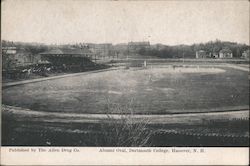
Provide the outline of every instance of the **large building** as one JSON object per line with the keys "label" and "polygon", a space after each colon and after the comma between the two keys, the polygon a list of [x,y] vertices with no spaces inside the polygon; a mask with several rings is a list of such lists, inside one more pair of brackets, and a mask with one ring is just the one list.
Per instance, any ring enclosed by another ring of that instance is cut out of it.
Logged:
{"label": "large building", "polygon": [[41,57],[43,60],[47,60],[53,64],[58,65],[63,65],[61,64],[70,65],[76,64],[77,65],[82,65],[86,63],[84,62],[88,62],[95,58],[95,54],[88,49],[86,48],[81,48],[83,49],[77,48],[56,48],[46,52],[40,53]]}

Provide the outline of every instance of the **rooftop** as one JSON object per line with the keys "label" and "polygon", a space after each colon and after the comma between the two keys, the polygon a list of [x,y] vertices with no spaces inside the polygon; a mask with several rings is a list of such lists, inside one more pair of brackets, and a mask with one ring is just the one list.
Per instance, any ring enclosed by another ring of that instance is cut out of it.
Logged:
{"label": "rooftop", "polygon": [[232,51],[228,48],[222,48],[224,49],[220,50],[220,53],[232,53]]}
{"label": "rooftop", "polygon": [[65,54],[69,55],[67,54],[74,55],[80,55],[89,54],[93,54],[89,49],[83,48],[84,49],[76,48],[55,48],[57,49],[53,49],[42,53],[40,53],[44,55],[47,54],[45,55],[52,54],[50,55],[54,54],[52,55],[59,54]]}

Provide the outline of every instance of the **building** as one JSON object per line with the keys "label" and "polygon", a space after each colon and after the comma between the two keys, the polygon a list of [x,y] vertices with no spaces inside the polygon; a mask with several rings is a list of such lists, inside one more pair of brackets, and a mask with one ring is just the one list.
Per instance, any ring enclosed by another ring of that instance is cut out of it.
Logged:
{"label": "building", "polygon": [[206,51],[202,50],[198,50],[197,52],[196,50],[196,56],[197,60],[199,58],[208,58],[209,56]]}
{"label": "building", "polygon": [[2,53],[6,55],[15,55],[17,51],[17,48],[15,47],[2,47]]}
{"label": "building", "polygon": [[15,47],[2,47],[2,66],[3,70],[13,68],[16,66],[17,61],[15,57],[17,50],[17,48]]}
{"label": "building", "polygon": [[70,65],[83,65],[90,62],[91,60],[96,58],[94,53],[92,52],[87,48],[81,48],[83,49],[77,48],[56,48],[46,52],[40,53],[41,57],[42,60],[46,60],[55,65],[63,65],[61,64]]}
{"label": "building", "polygon": [[242,54],[242,58],[248,59],[249,61],[249,57],[250,51],[249,49],[247,50],[245,50]]}
{"label": "building", "polygon": [[223,49],[219,51],[219,58],[233,58],[233,56],[232,51],[228,48],[223,48]]}
{"label": "building", "polygon": [[34,55],[29,51],[23,48],[11,47],[3,47],[2,50],[3,64],[3,68],[14,68],[20,66],[25,66],[30,65],[36,63],[40,60],[40,56],[38,55]]}

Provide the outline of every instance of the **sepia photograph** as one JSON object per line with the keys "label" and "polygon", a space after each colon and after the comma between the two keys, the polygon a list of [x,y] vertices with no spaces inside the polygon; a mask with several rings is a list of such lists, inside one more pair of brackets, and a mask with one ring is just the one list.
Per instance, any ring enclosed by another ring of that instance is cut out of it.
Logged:
{"label": "sepia photograph", "polygon": [[26,146],[31,147],[209,147],[249,147],[249,53],[250,49],[249,40],[249,1],[245,0],[235,1],[231,0],[211,1],[179,1],[175,0],[163,1],[124,1],[46,0],[2,0],[1,5],[1,56],[2,60],[1,137],[1,143],[2,147]]}

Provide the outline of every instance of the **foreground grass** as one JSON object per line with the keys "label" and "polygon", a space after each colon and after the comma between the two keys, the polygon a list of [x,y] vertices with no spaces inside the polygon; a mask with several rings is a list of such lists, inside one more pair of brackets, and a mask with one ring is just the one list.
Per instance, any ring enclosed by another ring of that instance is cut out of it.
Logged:
{"label": "foreground grass", "polygon": [[[91,117],[84,120],[81,116],[54,114],[43,112],[38,112],[30,110],[23,110],[22,108],[5,106],[2,107],[2,145],[15,146],[91,146],[95,147],[106,146],[123,147],[144,146],[148,147],[173,146],[249,146],[249,116],[248,112],[234,113],[229,112],[223,115],[217,114],[213,116],[190,116],[186,115],[183,117],[178,116],[164,119],[164,123],[154,123],[153,119],[141,118],[137,118],[133,113],[132,101],[122,107],[114,103],[107,101],[107,108],[109,111],[104,118],[96,117],[94,121]],[[111,111],[118,110],[121,114],[118,119]],[[124,114],[125,110],[130,112],[130,114]]]}

